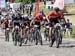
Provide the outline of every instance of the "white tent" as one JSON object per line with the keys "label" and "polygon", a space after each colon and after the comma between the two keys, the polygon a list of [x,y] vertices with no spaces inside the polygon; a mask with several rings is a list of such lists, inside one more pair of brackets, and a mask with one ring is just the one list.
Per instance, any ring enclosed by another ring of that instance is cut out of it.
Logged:
{"label": "white tent", "polygon": [[73,4],[74,2],[74,0],[64,0],[64,3],[67,4]]}
{"label": "white tent", "polygon": [[10,7],[15,10],[16,9],[20,8],[20,4],[22,3],[10,3]]}
{"label": "white tent", "polygon": [[6,3],[5,0],[0,0],[0,8],[5,8],[6,7]]}

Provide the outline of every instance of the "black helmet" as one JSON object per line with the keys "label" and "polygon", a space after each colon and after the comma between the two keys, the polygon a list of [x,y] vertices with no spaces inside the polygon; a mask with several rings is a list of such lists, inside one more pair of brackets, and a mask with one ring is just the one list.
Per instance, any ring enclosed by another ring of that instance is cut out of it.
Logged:
{"label": "black helmet", "polygon": [[61,10],[57,7],[53,9],[57,12]]}

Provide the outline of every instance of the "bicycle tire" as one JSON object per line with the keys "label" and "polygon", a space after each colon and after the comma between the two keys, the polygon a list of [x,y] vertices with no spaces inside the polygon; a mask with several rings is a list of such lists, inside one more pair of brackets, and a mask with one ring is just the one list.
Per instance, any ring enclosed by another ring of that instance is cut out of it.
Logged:
{"label": "bicycle tire", "polygon": [[61,31],[57,30],[55,32],[56,44],[56,48],[59,48],[60,42],[60,32]]}

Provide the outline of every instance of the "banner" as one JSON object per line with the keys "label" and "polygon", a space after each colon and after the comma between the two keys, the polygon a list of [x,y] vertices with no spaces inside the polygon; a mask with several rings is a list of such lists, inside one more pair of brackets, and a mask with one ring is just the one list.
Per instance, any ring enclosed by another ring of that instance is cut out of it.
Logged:
{"label": "banner", "polygon": [[21,3],[10,3],[10,7],[15,10],[18,10],[16,9],[20,8]]}
{"label": "banner", "polygon": [[64,7],[64,0],[55,0],[55,2],[53,6],[53,8],[57,7],[62,10]]}
{"label": "banner", "polygon": [[37,0],[35,6],[34,13],[34,17],[36,17],[36,16],[39,12],[39,10],[40,0]]}

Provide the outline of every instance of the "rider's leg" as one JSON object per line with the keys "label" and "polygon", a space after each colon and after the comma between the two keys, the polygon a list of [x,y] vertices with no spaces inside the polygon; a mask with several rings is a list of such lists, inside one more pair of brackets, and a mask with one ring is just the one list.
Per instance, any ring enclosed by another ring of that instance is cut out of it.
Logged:
{"label": "rider's leg", "polygon": [[52,27],[50,27],[49,30],[49,42],[51,40],[52,32]]}
{"label": "rider's leg", "polygon": [[7,41],[6,29],[5,27],[5,41]]}
{"label": "rider's leg", "polygon": [[14,36],[14,29],[12,29],[11,33],[12,31],[12,40]]}

